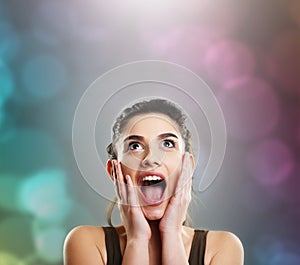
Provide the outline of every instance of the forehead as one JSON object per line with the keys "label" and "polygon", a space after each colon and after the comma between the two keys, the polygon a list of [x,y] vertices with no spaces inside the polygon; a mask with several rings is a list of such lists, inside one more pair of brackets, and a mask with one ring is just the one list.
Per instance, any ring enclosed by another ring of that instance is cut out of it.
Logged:
{"label": "forehead", "polygon": [[149,136],[163,134],[161,133],[171,132],[176,133],[178,136],[180,133],[177,123],[169,117],[167,115],[159,113],[148,113],[146,114],[140,114],[130,118],[123,130],[122,134],[132,134]]}

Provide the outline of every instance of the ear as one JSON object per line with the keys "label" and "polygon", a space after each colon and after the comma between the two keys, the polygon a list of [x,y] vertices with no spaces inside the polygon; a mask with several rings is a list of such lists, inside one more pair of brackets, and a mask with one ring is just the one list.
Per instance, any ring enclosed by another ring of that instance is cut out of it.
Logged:
{"label": "ear", "polygon": [[106,167],[107,172],[112,180],[113,182],[114,180],[113,169],[113,165],[112,160],[107,160]]}

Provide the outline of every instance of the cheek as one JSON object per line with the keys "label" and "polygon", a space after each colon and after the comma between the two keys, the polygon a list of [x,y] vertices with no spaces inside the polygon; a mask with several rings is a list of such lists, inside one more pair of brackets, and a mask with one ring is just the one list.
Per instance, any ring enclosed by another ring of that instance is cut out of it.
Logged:
{"label": "cheek", "polygon": [[133,181],[134,171],[129,167],[128,167],[122,163],[121,162],[122,173],[125,178],[125,175],[130,175],[130,176]]}
{"label": "cheek", "polygon": [[121,163],[121,164],[125,166],[127,170],[136,171],[139,169],[141,160],[139,157],[129,154],[124,154],[123,156],[118,158]]}
{"label": "cheek", "polygon": [[177,178],[180,173],[182,168],[182,155],[180,154],[173,154],[169,156],[167,156],[165,163],[166,161],[166,165],[168,165],[169,174],[172,175],[176,176]]}

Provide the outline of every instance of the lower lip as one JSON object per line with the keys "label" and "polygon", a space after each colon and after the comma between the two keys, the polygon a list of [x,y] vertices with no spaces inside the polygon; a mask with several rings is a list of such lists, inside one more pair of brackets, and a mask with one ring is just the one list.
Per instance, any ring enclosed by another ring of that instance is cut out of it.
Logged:
{"label": "lower lip", "polygon": [[165,190],[163,193],[161,198],[159,199],[161,200],[155,201],[151,201],[146,198],[141,190],[139,188],[139,193],[140,193],[142,198],[144,202],[144,205],[141,206],[157,206],[161,205],[164,201],[165,194]]}

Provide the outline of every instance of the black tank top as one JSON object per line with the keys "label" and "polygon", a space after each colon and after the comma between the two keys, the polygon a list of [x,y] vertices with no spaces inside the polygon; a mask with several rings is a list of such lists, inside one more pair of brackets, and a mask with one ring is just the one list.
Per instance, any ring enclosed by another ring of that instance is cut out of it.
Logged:
{"label": "black tank top", "polygon": [[[114,227],[103,227],[105,234],[105,239],[107,255],[107,265],[122,265],[122,257],[119,240],[118,234]],[[204,256],[205,252],[207,231],[201,230],[195,230],[190,253],[189,258],[189,265],[204,265]]]}

